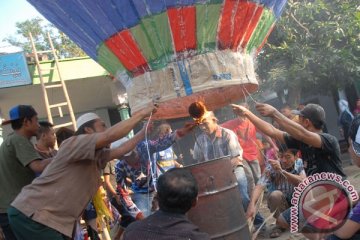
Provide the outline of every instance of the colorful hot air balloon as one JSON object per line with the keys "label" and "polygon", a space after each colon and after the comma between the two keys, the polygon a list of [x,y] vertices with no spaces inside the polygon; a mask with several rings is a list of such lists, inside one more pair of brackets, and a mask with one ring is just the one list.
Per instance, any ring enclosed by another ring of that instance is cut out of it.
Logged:
{"label": "colorful hot air balloon", "polygon": [[176,118],[188,115],[188,106],[199,99],[205,102],[207,107],[212,110],[225,105],[257,90],[258,85],[254,69],[254,59],[272,30],[287,0],[122,0],[28,0],[37,10],[81,47],[86,53],[122,82],[127,91],[131,109],[134,113],[156,98],[162,103],[160,109],[156,114],[156,118]]}

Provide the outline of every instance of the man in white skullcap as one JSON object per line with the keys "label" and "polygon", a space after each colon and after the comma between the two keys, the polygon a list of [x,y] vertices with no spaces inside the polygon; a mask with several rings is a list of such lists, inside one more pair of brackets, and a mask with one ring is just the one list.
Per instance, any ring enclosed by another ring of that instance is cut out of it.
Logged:
{"label": "man in white skullcap", "polygon": [[12,203],[8,211],[10,224],[15,234],[18,239],[50,239],[54,240],[61,239],[68,239],[72,237],[75,224],[84,209],[89,201],[95,194],[101,183],[101,171],[105,166],[107,162],[113,159],[120,158],[135,147],[137,143],[145,137],[145,128],[139,132],[131,139],[117,148],[109,149],[108,146],[113,142],[125,136],[142,120],[156,110],[155,106],[151,104],[130,118],[115,125],[107,129],[102,119],[97,115],[93,113],[88,113],[79,117],[77,121],[78,130],[76,131],[75,136],[71,137],[63,142],[56,156],[39,178],[35,179],[31,184],[24,188]]}

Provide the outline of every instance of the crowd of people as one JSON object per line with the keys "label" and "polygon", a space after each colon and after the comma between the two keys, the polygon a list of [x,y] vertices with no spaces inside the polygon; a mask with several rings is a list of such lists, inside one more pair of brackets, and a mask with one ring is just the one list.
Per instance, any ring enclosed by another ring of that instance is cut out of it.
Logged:
{"label": "crowd of people", "polygon": [[[9,113],[10,119],[2,124],[10,124],[14,131],[6,137],[0,148],[0,223],[5,239],[75,239],[80,219],[84,219],[91,239],[98,239],[98,228],[96,220],[99,214],[95,198],[102,186],[106,191],[104,199],[111,216],[109,221],[115,230],[112,239],[211,239],[187,218],[186,213],[197,204],[198,188],[194,175],[184,165],[181,155],[177,156],[173,149],[173,144],[198,127],[201,131],[195,138],[192,156],[196,164],[229,156],[237,183],[243,209],[253,231],[267,228],[263,216],[258,212],[257,205],[264,194],[269,209],[276,220],[276,227],[271,230],[270,237],[276,238],[290,226],[290,208],[294,188],[306,178],[317,173],[330,172],[346,178],[341,162],[339,141],[335,137],[323,131],[326,119],[324,109],[318,104],[307,104],[295,110],[286,105],[279,110],[268,104],[257,103],[255,107],[260,116],[272,118],[273,124],[264,120],[251,111],[246,103],[231,106],[236,117],[221,124],[213,111],[206,111],[197,119],[173,131],[169,123],[163,122],[155,129],[150,121],[132,138],[125,137],[139,123],[156,111],[157,105],[151,104],[130,118],[108,128],[100,117],[94,113],[83,114],[77,120],[77,131],[69,134],[58,142],[59,149],[55,151],[56,137],[52,124],[45,121],[39,122],[35,108],[25,105],[14,106]],[[359,132],[360,118],[349,112],[346,101],[339,101],[340,114],[339,121],[346,118],[347,124],[343,133],[349,142],[349,153],[357,166],[360,161],[360,136]],[[348,239],[360,229],[358,205],[356,205],[346,223],[332,234],[316,233],[303,233],[313,239]],[[259,132],[263,140],[263,149],[259,145]],[[36,144],[31,143],[31,137],[36,137]]]}

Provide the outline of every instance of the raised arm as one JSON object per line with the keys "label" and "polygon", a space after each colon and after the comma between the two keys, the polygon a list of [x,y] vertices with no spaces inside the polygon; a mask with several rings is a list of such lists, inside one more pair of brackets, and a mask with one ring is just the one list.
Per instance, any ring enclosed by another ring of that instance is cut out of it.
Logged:
{"label": "raised arm", "polygon": [[150,115],[151,113],[156,111],[157,106],[153,104],[151,104],[130,118],[126,120],[122,121],[111,127],[106,130],[105,132],[101,133],[96,143],[96,149],[104,148],[113,142],[125,136],[142,120]]}
{"label": "raised arm", "polygon": [[247,209],[246,210],[246,216],[247,218],[251,218],[255,217],[256,211],[256,204],[259,198],[263,192],[266,186],[258,184],[253,188],[253,192],[251,194],[251,198]]}
{"label": "raised arm", "polygon": [[251,112],[251,111],[244,107],[239,105],[231,104],[233,105],[231,105],[235,113],[239,116],[245,116],[254,124],[257,129],[263,133],[268,136],[276,139],[283,143],[284,143],[284,132],[279,130],[269,123],[261,119]]}
{"label": "raised arm", "polygon": [[134,135],[135,136],[124,143],[119,147],[110,150],[110,159],[121,159],[123,155],[133,150],[139,142],[143,140],[145,136],[145,128],[142,128],[139,132]]}
{"label": "raised arm", "polygon": [[[282,114],[276,109],[273,107],[267,104],[257,104],[256,107],[257,111],[263,116],[265,116],[273,118],[281,127],[285,131],[291,136],[295,139],[312,146],[317,148],[321,148],[322,144],[322,141],[320,135],[316,133],[310,131],[306,129],[301,125],[293,121]],[[272,136],[265,132],[264,133],[266,134],[270,136]]]}

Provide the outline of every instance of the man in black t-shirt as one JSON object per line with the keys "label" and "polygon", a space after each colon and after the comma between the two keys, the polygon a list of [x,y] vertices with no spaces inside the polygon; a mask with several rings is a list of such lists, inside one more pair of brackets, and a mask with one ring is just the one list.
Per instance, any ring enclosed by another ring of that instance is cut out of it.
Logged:
{"label": "man in black t-shirt", "polygon": [[325,111],[320,105],[314,104],[307,104],[304,109],[299,112],[299,124],[289,119],[273,107],[267,104],[257,104],[256,108],[262,116],[270,117],[279,124],[284,131],[279,130],[267,122],[261,119],[245,108],[237,105],[233,105],[233,108],[236,113],[240,115],[244,115],[261,131],[265,134],[281,142],[286,144],[288,148],[295,148],[300,150],[301,152],[305,170],[307,175],[311,175],[315,173],[327,172],[331,172],[345,177],[341,163],[340,154],[340,148],[336,137],[321,131],[325,123]]}

